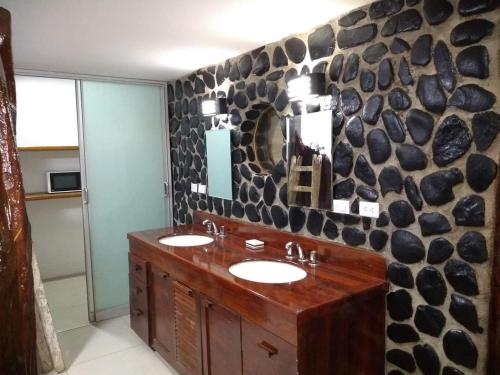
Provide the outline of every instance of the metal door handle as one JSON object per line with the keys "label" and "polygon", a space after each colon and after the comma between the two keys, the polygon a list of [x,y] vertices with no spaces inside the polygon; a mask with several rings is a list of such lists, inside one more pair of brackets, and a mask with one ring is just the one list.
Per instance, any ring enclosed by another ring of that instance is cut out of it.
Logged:
{"label": "metal door handle", "polygon": [[83,202],[84,204],[88,204],[88,189],[87,187],[83,187],[82,190],[82,194]]}
{"label": "metal door handle", "polygon": [[164,192],[164,196],[167,197],[169,196],[169,186],[167,181],[165,181],[163,182]]}
{"label": "metal door handle", "polygon": [[270,358],[274,355],[278,354],[278,349],[273,346],[265,341],[263,341],[259,343],[258,342],[257,346],[267,352],[269,358]]}

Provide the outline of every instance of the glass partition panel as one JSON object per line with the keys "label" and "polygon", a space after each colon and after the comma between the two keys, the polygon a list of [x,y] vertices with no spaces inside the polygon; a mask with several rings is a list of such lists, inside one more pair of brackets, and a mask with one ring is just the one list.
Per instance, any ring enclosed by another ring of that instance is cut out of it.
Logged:
{"label": "glass partition panel", "polygon": [[206,132],[207,163],[208,181],[208,195],[224,199],[231,200],[233,199],[232,192],[232,166],[231,159],[230,136],[230,130],[226,129],[220,129],[218,130],[211,130]]}

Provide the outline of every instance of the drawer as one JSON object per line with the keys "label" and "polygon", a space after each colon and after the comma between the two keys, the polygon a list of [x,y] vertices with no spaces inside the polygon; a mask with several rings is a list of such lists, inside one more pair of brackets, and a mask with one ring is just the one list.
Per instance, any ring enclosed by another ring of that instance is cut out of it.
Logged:
{"label": "drawer", "polygon": [[172,282],[169,273],[151,264],[151,285],[153,285],[160,290],[166,294],[170,294],[171,286],[172,288]]}
{"label": "drawer", "polygon": [[288,375],[297,374],[297,348],[280,338],[266,330],[252,323],[242,320],[242,325],[241,327],[242,333],[243,374],[248,375]]}
{"label": "drawer", "polygon": [[129,289],[130,303],[144,311],[148,310],[148,296],[146,283],[140,281],[135,277],[129,274]]}
{"label": "drawer", "polygon": [[146,269],[147,262],[142,259],[136,256],[131,253],[129,253],[129,274],[132,275],[142,282],[147,283],[147,267]]}
{"label": "drawer", "polygon": [[141,306],[134,304],[131,300],[130,307],[130,321],[131,327],[135,332],[145,343],[149,345],[149,332],[148,313],[147,309]]}

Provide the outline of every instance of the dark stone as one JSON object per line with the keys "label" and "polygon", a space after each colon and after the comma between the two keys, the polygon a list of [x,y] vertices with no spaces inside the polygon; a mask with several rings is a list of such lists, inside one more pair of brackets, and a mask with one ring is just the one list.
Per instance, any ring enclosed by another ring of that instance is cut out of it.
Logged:
{"label": "dark stone", "polygon": [[354,114],[361,108],[362,104],[362,100],[355,88],[348,88],[341,91],[340,98],[340,103],[343,114],[347,116]]}
{"label": "dark stone", "polygon": [[243,78],[247,78],[250,74],[252,70],[252,59],[250,55],[246,54],[240,58],[240,59],[238,63],[238,68],[240,73]]}
{"label": "dark stone", "polygon": [[239,91],[235,94],[234,98],[234,102],[239,108],[243,109],[247,107],[248,105],[248,100],[244,92],[243,91]]}
{"label": "dark stone", "polygon": [[403,144],[398,146],[396,150],[396,155],[402,168],[407,171],[424,170],[427,166],[427,157],[425,153],[418,147],[414,145],[408,144]]}
{"label": "dark stone", "polygon": [[215,80],[214,76],[207,71],[202,71],[202,74],[203,80],[206,86],[210,89],[214,89],[215,87]]}
{"label": "dark stone", "polygon": [[485,37],[491,35],[495,26],[494,23],[484,19],[475,19],[458,24],[452,29],[450,36],[450,40],[453,45],[458,47],[470,45],[476,43],[480,41]]}
{"label": "dark stone", "polygon": [[363,10],[358,9],[349,13],[342,17],[338,20],[338,25],[344,27],[349,27],[354,25],[358,22],[366,17],[367,13]]}
{"label": "dark stone", "polygon": [[363,122],[359,116],[355,116],[350,119],[346,125],[345,134],[352,146],[357,147],[362,147],[364,144],[364,133]]}
{"label": "dark stone", "polygon": [[332,131],[335,136],[338,136],[340,133],[342,129],[344,122],[344,117],[341,112],[334,112],[332,118]]}
{"label": "dark stone", "polygon": [[450,259],[446,264],[444,268],[445,275],[448,281],[453,287],[457,292],[470,296],[478,295],[479,293],[476,276],[474,269],[468,264],[460,260]]}
{"label": "dark stone", "polygon": [[393,67],[390,59],[386,58],[381,61],[379,65],[378,74],[378,88],[381,90],[385,90],[389,88],[392,84],[394,78]]}
{"label": "dark stone", "polygon": [[288,94],[286,90],[282,90],[276,99],[274,103],[276,110],[280,112],[284,110],[289,103],[289,99]]}
{"label": "dark stone", "polygon": [[404,181],[405,192],[408,198],[408,199],[412,205],[416,210],[421,210],[423,202],[421,197],[417,186],[412,176],[407,176]]}
{"label": "dark stone", "polygon": [[[369,217],[363,217],[362,220],[363,228],[365,231],[369,231],[371,228],[372,219]],[[357,199],[355,200],[359,202],[359,198],[355,198]]]}
{"label": "dark stone", "polygon": [[249,190],[248,195],[251,201],[255,203],[257,203],[259,202],[261,197],[259,192],[257,188],[255,186],[251,186]]}
{"label": "dark stone", "polygon": [[313,31],[308,37],[309,55],[310,53],[311,60],[313,60],[332,55],[335,48],[335,37],[333,29],[329,23],[325,25],[320,27]]}
{"label": "dark stone", "polygon": [[389,94],[389,103],[391,107],[395,110],[404,110],[408,109],[411,105],[411,100],[407,93],[404,90],[400,88],[394,88]]}
{"label": "dark stone", "polygon": [[424,66],[430,62],[431,58],[431,50],[433,38],[430,34],[424,34],[417,38],[417,39],[413,45],[411,51],[411,62],[413,65]]}
{"label": "dark stone", "polygon": [[330,220],[326,220],[326,221],[323,228],[323,232],[329,240],[330,239],[336,239],[338,236],[338,230],[337,226],[334,222]]}
{"label": "dark stone", "polygon": [[233,109],[230,113],[230,118],[231,124],[235,125],[239,125],[241,123],[242,119],[240,113],[237,109]]}
{"label": "dark stone", "polygon": [[451,329],[443,336],[443,345],[446,356],[452,361],[469,369],[473,369],[477,366],[478,353],[477,349],[470,337],[462,330]]}
{"label": "dark stone", "polygon": [[413,354],[418,367],[424,375],[440,375],[441,364],[439,358],[437,354],[430,344],[426,344],[420,345],[420,344],[413,347]]}
{"label": "dark stone", "polygon": [[424,258],[425,254],[425,249],[423,244],[421,240],[416,236],[410,232],[403,230],[396,230],[391,237],[391,251],[394,257],[399,261],[408,264],[420,262]]}
{"label": "dark stone", "polygon": [[433,54],[434,59],[434,63],[439,81],[442,87],[451,93],[455,89],[456,83],[455,70],[452,59],[451,54],[445,42],[440,40],[436,43]]}
{"label": "dark stone", "polygon": [[414,281],[413,276],[409,267],[401,263],[395,262],[388,265],[387,274],[389,280],[394,284],[401,287],[408,288],[414,288]]}
{"label": "dark stone", "polygon": [[267,94],[267,85],[265,80],[263,79],[261,79],[257,84],[257,94],[261,97],[265,97]]}
{"label": "dark stone", "polygon": [[355,214],[359,214],[359,198],[355,198],[351,205],[351,209],[350,207],[351,213]]}
{"label": "dark stone", "polygon": [[245,204],[245,213],[249,221],[254,222],[259,222],[261,218],[260,217],[259,213],[255,205],[251,204],[247,204],[246,206]]}
{"label": "dark stone", "polygon": [[415,218],[413,210],[411,206],[406,201],[402,200],[398,200],[391,203],[388,208],[389,214],[392,222],[396,227],[403,228],[408,226],[415,222]]}
{"label": "dark stone", "polygon": [[358,246],[364,244],[366,241],[366,233],[358,229],[350,227],[345,227],[342,231],[342,238],[346,244],[350,245],[351,246]]}
{"label": "dark stone", "polygon": [[486,12],[490,11],[496,8],[499,3],[494,1],[488,0],[460,0],[459,3],[458,11],[461,16],[469,16]]}
{"label": "dark stone", "polygon": [[354,225],[359,224],[360,220],[362,219],[358,216],[347,214],[340,214],[326,211],[326,216],[333,221],[342,223],[345,225]]}
{"label": "dark stone", "polygon": [[341,181],[333,186],[333,193],[334,199],[344,199],[349,198],[353,195],[355,187],[355,183],[353,179],[349,177],[349,179]]}
{"label": "dark stone", "polygon": [[331,80],[335,82],[337,82],[340,76],[342,69],[343,65],[344,55],[342,54],[338,54],[333,57],[333,58],[330,64],[329,71],[329,75]]}
{"label": "dark stone", "polygon": [[441,311],[433,307],[425,305],[418,305],[416,311],[414,321],[416,328],[421,332],[429,335],[435,337],[439,337],[444,327],[446,321],[445,317]]}
{"label": "dark stone", "polygon": [[278,93],[278,87],[276,83],[272,82],[267,82],[266,87],[267,97],[269,102],[272,103],[274,102]]}
{"label": "dark stone", "polygon": [[284,76],[284,74],[283,70],[277,70],[267,75],[266,78],[267,81],[276,81],[280,79]]}
{"label": "dark stone", "polygon": [[446,103],[447,99],[445,94],[439,82],[437,75],[421,75],[418,80],[417,87],[417,96],[424,108],[434,113],[438,114],[442,114],[446,108]]}
{"label": "dark stone", "polygon": [[360,76],[360,87],[363,92],[373,92],[375,88],[376,80],[376,76],[374,72],[368,69],[362,69]]}
{"label": "dark stone", "polygon": [[446,283],[440,272],[434,267],[430,266],[426,266],[418,272],[416,279],[417,288],[419,292],[427,303],[434,306],[443,304],[447,294],[447,290]]}
{"label": "dark stone", "polygon": [[287,66],[288,64],[288,59],[282,47],[278,46],[277,46],[273,52],[273,56],[272,63],[274,67],[280,67]]}
{"label": "dark stone", "polygon": [[404,5],[404,0],[381,0],[375,2],[370,5],[369,10],[369,15],[371,19],[377,19],[389,16],[397,13],[401,10]]}
{"label": "dark stone", "polygon": [[462,183],[464,179],[462,172],[456,168],[438,171],[423,177],[420,183],[420,190],[426,202],[430,205],[439,206],[451,201],[455,198],[452,188],[457,184]]}
{"label": "dark stone", "polygon": [[242,146],[246,146],[250,144],[253,140],[253,135],[250,133],[244,133],[241,138],[241,144]]}
{"label": "dark stone", "polygon": [[469,195],[460,199],[452,211],[453,216],[455,217],[455,221],[456,225],[469,226],[484,226],[485,220],[485,204],[484,200],[481,196],[475,195]]}
{"label": "dark stone", "polygon": [[430,264],[440,264],[446,260],[450,257],[454,250],[453,246],[447,239],[440,237],[432,240],[429,246],[427,258],[427,262]]}
{"label": "dark stone", "polygon": [[184,94],[189,97],[192,97],[194,93],[194,90],[192,85],[191,82],[187,81],[184,81],[183,85],[184,89]]}
{"label": "dark stone", "polygon": [[206,85],[205,84],[202,79],[201,79],[198,77],[196,77],[194,83],[195,93],[198,94],[204,94]]}
{"label": "dark stone", "polygon": [[263,195],[266,205],[271,206],[273,203],[276,196],[276,187],[273,181],[270,177],[267,177],[265,182]]}
{"label": "dark stone", "polygon": [[403,289],[398,290],[387,294],[387,307],[390,317],[395,320],[400,321],[411,318],[413,314],[412,300],[411,296],[407,291]]}
{"label": "dark stone", "polygon": [[479,113],[474,115],[472,119],[472,126],[473,136],[476,147],[478,151],[484,151],[488,149],[491,145],[495,139],[497,135],[500,130],[500,115],[492,111],[487,111],[489,112]]}
{"label": "dark stone", "polygon": [[384,100],[383,96],[379,95],[372,95],[365,103],[362,114],[363,121],[371,125],[375,125],[378,121],[381,112],[383,108]]}
{"label": "dark stone", "polygon": [[240,167],[240,171],[242,176],[249,181],[251,181],[252,177],[252,173],[248,167],[244,164],[243,163]]}
{"label": "dark stone", "polygon": [[482,192],[488,189],[488,188],[495,179],[497,174],[497,164],[493,160],[486,156],[479,154],[472,154],[467,158],[466,169],[466,179],[469,185],[474,191],[478,192]]}
{"label": "dark stone", "polygon": [[364,155],[359,155],[356,161],[354,169],[355,176],[368,185],[374,186],[376,182],[376,177],[374,172]]}
{"label": "dark stone", "polygon": [[455,368],[449,366],[445,366],[443,369],[442,375],[465,375],[463,372]]}
{"label": "dark stone", "polygon": [[447,232],[451,231],[451,227],[447,218],[443,215],[434,211],[433,213],[424,213],[420,215],[418,219],[421,230],[422,235],[425,236],[447,233]]}
{"label": "dark stone", "polygon": [[422,22],[422,18],[420,14],[417,10],[413,9],[409,9],[391,17],[384,25],[381,31],[381,36],[386,37],[403,32],[408,32],[420,29]]}
{"label": "dark stone", "polygon": [[380,186],[382,195],[385,196],[387,193],[392,192],[401,193],[403,187],[403,183],[401,174],[397,167],[392,166],[384,167],[380,173],[378,179]]}
{"label": "dark stone", "polygon": [[334,159],[333,164],[333,169],[334,173],[337,173],[346,178],[350,173],[352,169],[353,163],[353,151],[351,146],[347,143],[343,142],[339,142],[335,148],[333,159]]}
{"label": "dark stone", "polygon": [[244,209],[243,205],[239,202],[237,201],[233,201],[232,208],[231,210],[232,214],[233,215],[238,218],[243,218],[244,214]]}
{"label": "dark stone", "polygon": [[369,42],[375,38],[377,34],[378,29],[376,24],[373,23],[350,29],[341,29],[337,36],[337,42],[340,49],[345,49],[350,48]]}
{"label": "dark stone", "polygon": [[476,308],[471,300],[460,295],[452,293],[451,297],[451,301],[449,309],[450,314],[454,319],[465,327],[470,331],[474,333],[482,333],[484,329],[479,326],[479,321]]}
{"label": "dark stone", "polygon": [[362,56],[365,62],[369,64],[374,64],[379,62],[382,58],[388,51],[388,49],[384,42],[380,42],[375,44],[374,44],[366,48],[363,53]]}
{"label": "dark stone", "polygon": [[391,323],[387,328],[387,335],[393,342],[398,343],[402,343],[415,342],[420,340],[419,335],[412,326],[407,324]]}
{"label": "dark stone", "polygon": [[275,183],[277,184],[282,180],[280,179],[287,176],[285,162],[281,159],[274,167],[272,171],[272,177]]}
{"label": "dark stone", "polygon": [[328,65],[328,61],[322,61],[318,63],[313,67],[312,73],[320,73],[324,74]]}
{"label": "dark stone", "polygon": [[305,57],[307,48],[304,42],[298,38],[294,37],[289,39],[285,43],[285,49],[288,56],[292,62],[297,64],[303,61]]}
{"label": "dark stone", "polygon": [[489,77],[489,56],[487,48],[481,45],[479,45],[470,47],[459,52],[456,59],[457,69],[463,76],[467,76],[481,79],[485,79]]}
{"label": "dark stone", "polygon": [[426,144],[432,135],[434,124],[434,120],[432,116],[426,112],[418,109],[412,108],[407,112],[406,121],[406,125],[411,137],[415,144],[420,145]]}
{"label": "dark stone", "polygon": [[254,58],[256,58],[260,53],[261,52],[265,49],[265,46],[260,46],[262,47],[259,47],[251,51],[251,56]]}
{"label": "dark stone", "polygon": [[388,213],[384,211],[380,213],[379,218],[376,219],[376,226],[379,227],[384,227],[390,224],[390,219]]}
{"label": "dark stone", "polygon": [[246,160],[246,156],[243,150],[239,149],[236,149],[231,152],[231,161],[238,164],[241,163]]}
{"label": "dark stone", "polygon": [[323,214],[319,211],[315,210],[310,210],[309,213],[306,225],[307,230],[313,235],[317,236],[321,234],[324,218]]}
{"label": "dark stone", "polygon": [[240,126],[240,130],[244,132],[248,132],[252,130],[255,126],[255,123],[251,121],[245,120]]}
{"label": "dark stone", "polygon": [[286,211],[282,208],[278,206],[275,205],[271,207],[271,216],[276,227],[276,228],[281,229],[287,226],[288,224],[288,217]]}
{"label": "dark stone", "polygon": [[223,83],[225,79],[224,74],[224,70],[222,65],[218,65],[216,73],[216,77],[217,85],[219,86]]}
{"label": "dark stone", "polygon": [[343,82],[346,83],[353,80],[357,77],[358,73],[359,63],[359,58],[358,54],[354,53],[349,55],[347,59],[345,64],[344,71],[342,79]]}
{"label": "dark stone", "polygon": [[401,368],[406,371],[411,372],[415,372],[416,368],[415,362],[412,355],[405,351],[398,349],[392,349],[386,352],[386,360],[391,363]]}
{"label": "dark stone", "polygon": [[398,71],[398,76],[400,80],[400,81],[404,86],[413,85],[414,81],[411,75],[410,69],[408,64],[406,58],[403,56],[400,61]]}
{"label": "dark stone", "polygon": [[400,143],[405,141],[406,136],[405,128],[402,121],[399,117],[394,111],[390,110],[384,110],[382,113],[382,118],[383,122],[388,134],[392,141]]}
{"label": "dark stone", "polygon": [[257,57],[254,63],[252,73],[258,76],[262,76],[264,74],[268,71],[269,71],[270,65],[269,55],[265,52],[261,52]]}
{"label": "dark stone", "polygon": [[382,250],[385,246],[388,240],[388,234],[385,232],[381,230],[375,230],[370,233],[369,237],[369,241],[371,246],[374,250],[378,251]]}
{"label": "dark stone", "polygon": [[242,203],[247,203],[248,201],[248,186],[246,182],[240,186],[239,195],[240,199]]}
{"label": "dark stone", "polygon": [[182,83],[180,80],[176,80],[175,85],[175,96],[177,100],[181,100],[183,96],[183,88]]}
{"label": "dark stone", "polygon": [[431,25],[435,25],[443,23],[450,16],[453,11],[453,6],[446,0],[424,0],[424,7],[423,5],[424,16],[427,22]]}
{"label": "dark stone", "polygon": [[363,199],[368,201],[373,202],[377,201],[379,194],[377,190],[363,185],[359,185],[356,189],[356,193]]}
{"label": "dark stone", "polygon": [[232,63],[229,75],[229,79],[234,82],[234,81],[238,81],[241,77],[241,75],[237,64],[236,63]]}
{"label": "dark stone", "polygon": [[394,54],[399,54],[410,50],[410,45],[404,40],[397,37],[395,37],[391,43],[389,49],[390,47],[390,51]]}
{"label": "dark stone", "polygon": [[287,206],[288,208],[288,184],[286,183],[282,185],[279,190],[279,196],[280,200],[286,208]]}
{"label": "dark stone", "polygon": [[304,209],[300,207],[293,206],[292,208],[291,206],[289,212],[290,228],[293,233],[299,232],[303,227],[305,223],[306,219],[306,215]]}
{"label": "dark stone", "polygon": [[467,84],[457,88],[456,90],[450,98],[448,104],[469,112],[479,112],[488,110],[496,103],[496,96],[489,91],[475,84]]}
{"label": "dark stone", "polygon": [[[259,189],[263,188],[264,186],[264,178],[262,176],[256,175],[253,178],[253,184]],[[234,174],[233,176],[234,179]],[[234,173],[234,171],[232,172]]]}
{"label": "dark stone", "polygon": [[267,225],[272,225],[273,223],[273,221],[268,209],[264,204],[261,208],[261,212],[262,222]]}

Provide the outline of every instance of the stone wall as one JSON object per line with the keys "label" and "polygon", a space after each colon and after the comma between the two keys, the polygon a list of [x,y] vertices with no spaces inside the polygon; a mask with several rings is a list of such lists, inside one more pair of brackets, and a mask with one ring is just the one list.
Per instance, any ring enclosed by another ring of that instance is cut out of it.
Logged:
{"label": "stone wall", "polygon": [[[292,36],[213,66],[206,67],[168,85],[175,223],[191,223],[193,209],[204,210],[277,228],[379,252],[387,260],[390,291],[387,297],[387,334],[386,373],[393,375],[407,373],[440,374],[479,374],[485,371],[491,268],[500,141],[495,138],[500,128],[499,105],[495,98],[500,93],[498,44],[500,12],[487,0],[405,0],[385,0],[361,8],[306,33]],[[335,111],[332,127],[337,136],[334,154],[334,196],[349,199],[356,213],[359,199],[379,202],[383,212],[378,220],[287,206],[287,165],[281,160],[269,175],[261,175],[252,146],[255,123],[268,102],[282,115],[298,114],[301,110],[288,102],[285,82],[303,72],[326,72],[329,93],[333,95]],[[217,96],[226,97],[231,111],[233,159],[234,201],[224,201],[190,192],[190,182],[207,183],[204,133],[211,125],[200,114],[200,100]]]}

